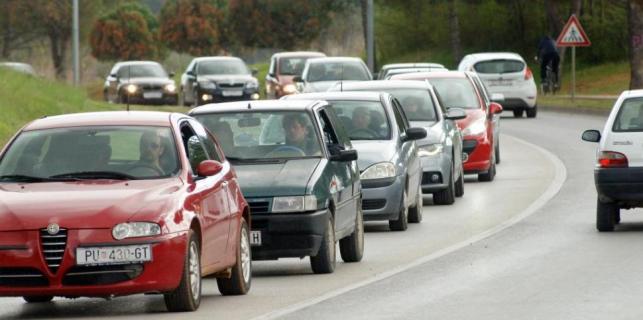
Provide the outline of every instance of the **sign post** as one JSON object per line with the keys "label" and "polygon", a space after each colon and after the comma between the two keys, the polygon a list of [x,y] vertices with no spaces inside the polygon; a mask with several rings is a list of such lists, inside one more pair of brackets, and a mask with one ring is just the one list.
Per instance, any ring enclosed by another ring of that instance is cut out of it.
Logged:
{"label": "sign post", "polygon": [[575,86],[576,82],[575,71],[575,66],[576,62],[575,59],[576,47],[586,47],[591,45],[590,41],[579,21],[575,15],[571,15],[570,19],[568,20],[563,29],[556,42],[558,47],[572,47],[572,73],[571,96],[573,102],[575,99]]}

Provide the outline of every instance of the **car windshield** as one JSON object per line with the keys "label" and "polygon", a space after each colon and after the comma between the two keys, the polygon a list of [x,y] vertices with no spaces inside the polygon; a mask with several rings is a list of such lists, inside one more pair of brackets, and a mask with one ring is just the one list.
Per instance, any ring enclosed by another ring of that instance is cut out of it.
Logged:
{"label": "car windshield", "polygon": [[612,131],[616,132],[643,132],[643,98],[631,98],[624,101],[622,105],[614,122]]}
{"label": "car windshield", "polygon": [[399,101],[409,121],[436,121],[436,115],[435,106],[428,90],[426,89],[385,89],[385,91],[396,97]]}
{"label": "car windshield", "polygon": [[197,72],[198,75],[231,75],[246,74],[250,74],[250,72],[246,66],[242,61],[238,60],[213,60],[209,61],[203,61],[198,63]]}
{"label": "car windshield", "polygon": [[390,139],[390,128],[388,119],[384,108],[380,101],[332,101],[331,103],[335,112],[347,131],[351,140],[386,140]]}
{"label": "car windshield", "polygon": [[167,78],[168,76],[165,71],[160,65],[154,64],[139,64],[137,65],[127,65],[119,67],[118,74],[119,78],[129,78],[152,77],[160,77]]}
{"label": "car windshield", "polygon": [[280,112],[265,112],[243,111],[245,112],[198,115],[194,116],[202,123],[215,135],[228,158],[234,160],[281,159],[321,157],[321,150],[319,140],[310,115],[304,111]]}
{"label": "car windshield", "polygon": [[351,81],[365,81],[370,80],[369,76],[367,72],[360,63],[356,62],[317,62],[309,65],[309,66],[305,80],[309,82],[332,81],[346,80]]}
{"label": "car windshield", "polygon": [[279,59],[279,71],[278,69],[280,75],[290,75],[301,76],[306,62],[310,58],[304,57],[289,57],[287,58],[283,58]]}
{"label": "car windshield", "polygon": [[474,109],[480,107],[476,92],[471,82],[465,78],[433,78],[428,80],[437,91],[441,98],[447,108],[455,107],[467,109]]}
{"label": "car windshield", "polygon": [[475,71],[479,73],[488,74],[492,74],[513,73],[520,72],[524,69],[525,65],[522,61],[516,60],[504,60],[500,59],[498,60],[484,61],[476,63],[474,66]]}
{"label": "car windshield", "polygon": [[180,168],[175,145],[170,128],[164,127],[136,126],[93,126],[83,127],[47,129],[22,132],[10,146],[0,161],[0,182],[8,182],[28,178],[34,181],[62,178],[75,179],[156,179],[175,175]]}

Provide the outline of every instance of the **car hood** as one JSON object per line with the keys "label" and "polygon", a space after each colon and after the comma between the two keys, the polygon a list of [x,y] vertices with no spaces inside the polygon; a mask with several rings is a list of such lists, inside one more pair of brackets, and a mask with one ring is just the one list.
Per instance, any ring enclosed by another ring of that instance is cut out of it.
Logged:
{"label": "car hood", "polygon": [[139,78],[136,78],[122,79],[122,83],[127,84],[160,84],[162,85],[174,83],[174,81],[170,79],[166,78],[150,77],[143,77]]}
{"label": "car hood", "polygon": [[375,141],[359,140],[352,140],[353,147],[358,151],[358,161],[359,170],[362,171],[374,164],[380,162],[391,161],[397,152],[397,143],[391,140],[379,140]]}
{"label": "car hood", "polygon": [[235,168],[240,186],[245,198],[301,195],[305,195],[307,186],[311,176],[322,159],[316,158],[311,159],[298,159],[288,160],[282,163],[252,164],[235,164]]}
{"label": "car hood", "polygon": [[480,118],[482,118],[486,116],[485,112],[483,110],[479,109],[475,108],[477,109],[463,109],[465,110],[467,115],[466,118],[459,120],[456,122],[458,127],[462,130],[468,127],[471,123]]}
{"label": "car hood", "polygon": [[127,221],[138,213],[164,212],[167,204],[173,194],[180,189],[181,183],[178,179],[127,181],[101,181],[61,182],[22,184],[0,184],[0,231],[35,230],[45,228],[51,223],[57,223],[60,227],[69,229],[110,228],[119,223]]}
{"label": "car hood", "polygon": [[198,75],[198,81],[212,81],[216,83],[220,83],[232,85],[237,84],[244,84],[251,81],[258,81],[252,75],[242,74],[237,75]]}
{"label": "car hood", "polygon": [[426,121],[410,121],[410,126],[413,127],[423,128],[427,131],[427,135],[424,139],[417,140],[417,145],[422,146],[432,144],[441,143],[445,137],[446,133],[444,131],[442,126],[440,122]]}

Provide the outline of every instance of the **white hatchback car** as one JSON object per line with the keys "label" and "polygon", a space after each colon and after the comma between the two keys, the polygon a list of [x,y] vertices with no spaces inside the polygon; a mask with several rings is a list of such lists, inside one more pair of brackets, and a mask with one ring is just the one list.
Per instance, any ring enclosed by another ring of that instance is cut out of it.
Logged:
{"label": "white hatchback car", "polygon": [[536,117],[537,111],[537,87],[534,80],[533,73],[521,56],[515,53],[479,53],[466,55],[461,61],[458,67],[458,71],[472,71],[477,73],[485,84],[491,94],[498,93],[503,94],[505,99],[501,103],[504,110],[513,110],[514,117],[522,117],[523,112],[526,111],[527,117],[532,118]]}
{"label": "white hatchback car", "polygon": [[624,91],[617,100],[608,118],[602,133],[597,130],[587,130],[583,132],[582,139],[591,142],[600,142],[598,147],[596,168],[594,174],[596,188],[598,193],[596,226],[599,231],[613,231],[615,224],[620,223],[620,209],[629,209],[643,206],[643,89],[633,91]]}

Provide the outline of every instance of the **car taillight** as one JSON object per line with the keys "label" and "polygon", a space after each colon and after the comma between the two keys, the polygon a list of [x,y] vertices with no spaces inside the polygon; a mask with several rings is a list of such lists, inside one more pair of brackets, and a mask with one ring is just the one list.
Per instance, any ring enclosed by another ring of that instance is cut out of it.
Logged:
{"label": "car taillight", "polygon": [[530,68],[528,67],[526,67],[524,80],[530,80],[533,76],[533,74]]}
{"label": "car taillight", "polygon": [[628,161],[627,157],[623,154],[618,152],[608,151],[601,151],[598,158],[598,163],[601,168],[611,168],[628,167]]}

